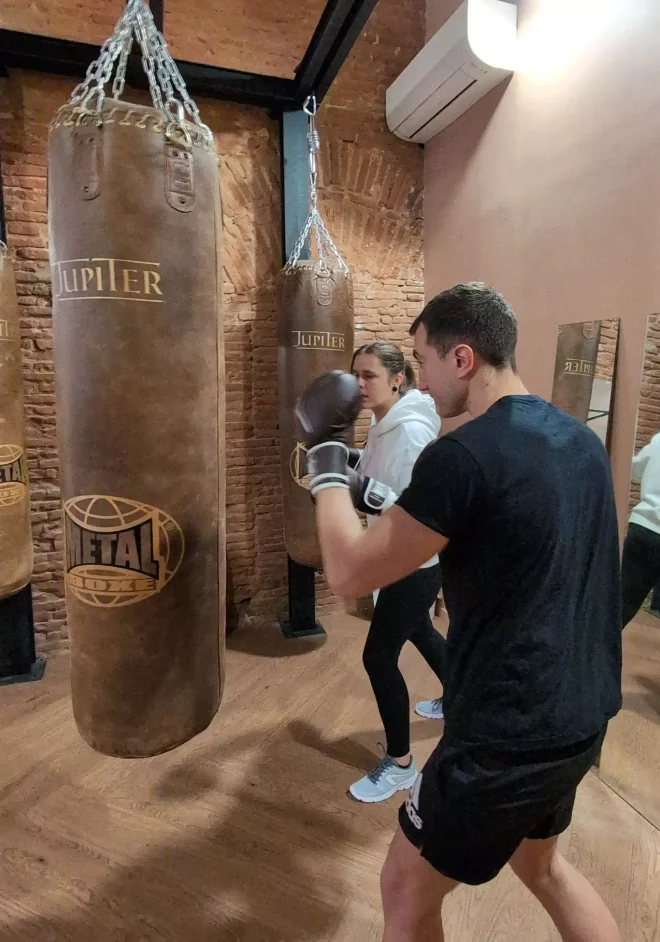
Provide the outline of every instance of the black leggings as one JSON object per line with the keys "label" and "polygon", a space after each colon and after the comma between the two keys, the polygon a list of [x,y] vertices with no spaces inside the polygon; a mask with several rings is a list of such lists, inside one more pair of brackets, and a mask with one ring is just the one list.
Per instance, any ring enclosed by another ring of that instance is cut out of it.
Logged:
{"label": "black leggings", "polygon": [[635,616],[649,593],[660,581],[660,534],[641,525],[630,523],[624,544],[621,581],[622,593],[622,627],[626,626]]}
{"label": "black leggings", "polygon": [[407,686],[398,667],[399,656],[406,641],[411,641],[442,683],[445,675],[445,639],[433,626],[429,611],[437,598],[441,584],[440,563],[432,567],[421,569],[392,585],[380,590],[363,653],[363,663],[370,679],[386,734],[388,754],[399,758],[410,752],[410,707]]}

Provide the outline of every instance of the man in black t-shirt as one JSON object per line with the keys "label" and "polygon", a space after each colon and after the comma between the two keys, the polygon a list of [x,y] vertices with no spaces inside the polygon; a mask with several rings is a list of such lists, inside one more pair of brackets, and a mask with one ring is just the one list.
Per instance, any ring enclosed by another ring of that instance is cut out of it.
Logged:
{"label": "man in black t-shirt", "polygon": [[557,836],[569,826],[577,786],[598,756],[608,722],[621,704],[621,648],[618,532],[609,462],[600,441],[588,428],[525,390],[515,368],[516,318],[504,298],[486,284],[470,283],[445,291],[430,302],[412,326],[422,389],[431,393],[442,418],[469,413],[472,421],[428,446],[416,463],[409,488],[365,532],[348,493],[346,432],[356,415],[350,376],[335,373],[313,384],[297,406],[309,448],[310,488],[316,502],[318,530],[328,582],[339,596],[360,597],[406,576],[439,551],[442,555],[444,596],[450,620],[447,653],[448,675],[444,693],[445,732],[399,813],[399,827],[383,871],[384,942],[418,942],[443,939],[440,914],[443,899],[458,883],[481,884],[493,878],[507,862],[544,905],[565,942],[620,942],[620,933],[607,907],[587,881],[557,851]]}

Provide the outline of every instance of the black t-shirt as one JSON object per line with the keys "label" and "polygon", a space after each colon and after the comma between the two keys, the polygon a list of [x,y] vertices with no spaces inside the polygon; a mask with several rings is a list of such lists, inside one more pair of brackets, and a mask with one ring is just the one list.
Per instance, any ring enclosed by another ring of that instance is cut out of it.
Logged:
{"label": "black t-shirt", "polygon": [[469,743],[493,743],[514,748],[572,745],[595,735],[621,707],[621,639],[618,529],[608,455],[596,435],[588,428],[540,398],[525,395],[503,397],[484,414],[426,447],[417,461],[409,484],[397,504],[416,520],[449,539],[441,557],[444,597],[450,621],[447,651],[448,675],[444,690],[445,735]]}

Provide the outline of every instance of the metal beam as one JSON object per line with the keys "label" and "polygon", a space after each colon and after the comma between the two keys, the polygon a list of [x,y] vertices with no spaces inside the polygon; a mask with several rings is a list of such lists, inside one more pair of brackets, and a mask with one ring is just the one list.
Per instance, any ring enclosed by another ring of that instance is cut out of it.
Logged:
{"label": "metal beam", "polygon": [[317,90],[319,76],[326,66],[326,61],[345,24],[355,4],[355,0],[328,0],[305,54],[296,70],[296,82],[299,95],[303,98]]}
{"label": "metal beam", "polygon": [[[295,92],[295,80],[220,68],[213,66],[176,60],[190,95],[254,105],[276,110],[288,110],[299,107]],[[96,45],[3,29],[0,33],[0,66],[30,70],[45,73],[65,75],[82,80],[90,62],[98,57],[99,49]],[[146,88],[147,84],[140,55],[131,55],[127,69],[127,82],[133,87]]]}
{"label": "metal beam", "polygon": [[319,103],[324,98],[376,6],[378,0],[329,0],[306,53],[297,72],[296,83],[297,96],[302,102],[313,91]]}
{"label": "metal beam", "polygon": [[[308,116],[301,110],[283,113],[281,119],[281,162],[282,180],[281,191],[283,264],[288,260],[309,213],[309,170],[307,134],[308,128]],[[315,616],[315,571],[311,568],[301,565],[287,555],[288,599],[288,616],[279,624],[286,639],[292,639],[326,634]],[[301,254],[302,258],[310,258],[310,247],[308,242]]]}
{"label": "metal beam", "polygon": [[[294,79],[228,69],[177,59],[177,64],[191,95],[258,106],[277,111],[298,110],[311,92],[315,94],[319,103],[324,97],[376,5],[377,0],[329,0]],[[7,68],[18,68],[45,73],[65,75],[80,80],[85,76],[89,63],[98,57],[99,49],[96,45],[0,28],[0,74],[7,75]],[[127,71],[127,81],[134,88],[147,88],[140,55],[130,55]],[[165,0],[152,0],[151,7],[157,24],[162,30]]]}

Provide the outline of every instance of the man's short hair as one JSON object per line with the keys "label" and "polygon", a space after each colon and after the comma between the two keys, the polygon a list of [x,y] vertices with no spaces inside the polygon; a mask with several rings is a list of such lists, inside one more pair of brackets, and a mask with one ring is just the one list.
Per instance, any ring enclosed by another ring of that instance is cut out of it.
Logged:
{"label": "man's short hair", "polygon": [[413,336],[422,324],[426,330],[428,343],[434,347],[444,356],[455,346],[460,343],[468,344],[483,361],[498,370],[508,367],[516,369],[515,355],[517,340],[517,321],[512,309],[502,295],[490,286],[479,282],[470,282],[457,285],[439,294],[430,301],[414,322],[409,332]]}

